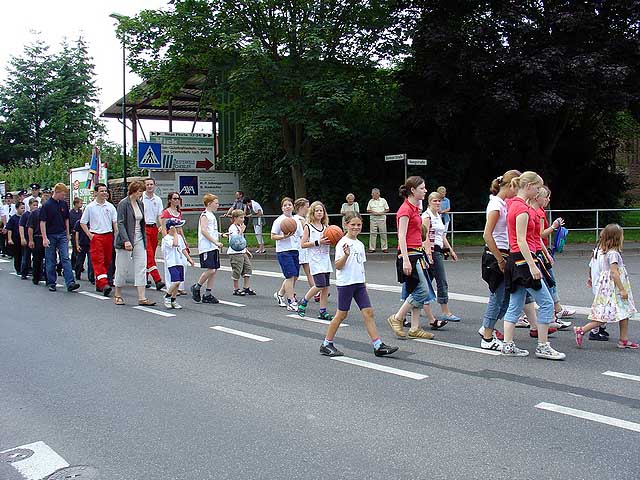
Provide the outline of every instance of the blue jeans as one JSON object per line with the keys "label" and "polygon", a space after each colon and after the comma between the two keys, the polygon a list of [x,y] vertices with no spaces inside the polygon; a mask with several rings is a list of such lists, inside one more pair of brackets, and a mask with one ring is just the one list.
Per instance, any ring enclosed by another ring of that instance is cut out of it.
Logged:
{"label": "blue jeans", "polygon": [[503,318],[508,308],[510,300],[510,296],[508,292],[506,292],[504,280],[502,281],[495,291],[490,293],[488,304],[483,317],[483,327],[485,328],[494,329],[497,321]]}
{"label": "blue jeans", "polygon": [[444,254],[440,251],[434,251],[432,254],[433,263],[430,269],[436,281],[437,291],[437,304],[448,304],[448,284],[444,264]]}
{"label": "blue jeans", "polygon": [[555,284],[554,286],[549,288],[550,293],[552,297],[554,303],[558,303],[559,301],[559,297],[557,291],[557,282],[555,276],[553,272],[553,269],[548,269],[549,273]]}
{"label": "blue jeans", "polygon": [[57,284],[57,274],[56,270],[57,260],[57,253],[62,264],[65,282],[67,287],[74,283],[75,281],[69,255],[69,241],[66,233],[59,233],[46,235],[50,243],[45,250],[45,260],[48,286]]}
{"label": "blue jeans", "polygon": [[430,281],[425,274],[424,270],[420,266],[420,262],[416,262],[416,268],[419,281],[418,285],[411,294],[407,295],[406,301],[415,308],[422,308],[424,304],[430,303],[435,297],[434,291]]}
{"label": "blue jeans", "polygon": [[525,304],[527,292],[539,306],[537,323],[548,324],[554,321],[554,306],[552,297],[546,284],[543,280],[541,289],[537,290],[530,288],[526,288],[519,285],[514,285],[515,290],[510,293],[510,298],[509,305],[504,320],[511,323],[516,323]]}

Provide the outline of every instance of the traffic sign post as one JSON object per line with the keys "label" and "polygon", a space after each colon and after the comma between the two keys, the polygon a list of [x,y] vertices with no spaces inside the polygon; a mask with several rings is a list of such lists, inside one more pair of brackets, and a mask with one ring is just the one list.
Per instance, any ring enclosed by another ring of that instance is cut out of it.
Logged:
{"label": "traffic sign post", "polygon": [[137,151],[138,155],[137,162],[138,168],[145,169],[160,169],[162,165],[161,166],[162,151],[160,143],[143,142],[139,142]]}
{"label": "traffic sign post", "polygon": [[393,161],[403,161],[404,165],[404,178],[406,181],[407,175],[407,169],[406,154],[395,154],[393,155],[387,155],[385,156],[385,160],[386,162]]}

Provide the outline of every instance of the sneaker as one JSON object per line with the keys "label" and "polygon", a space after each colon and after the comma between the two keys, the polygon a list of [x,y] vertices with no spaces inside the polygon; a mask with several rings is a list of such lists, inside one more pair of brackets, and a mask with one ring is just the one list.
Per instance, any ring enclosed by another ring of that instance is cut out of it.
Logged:
{"label": "sneaker", "polygon": [[74,291],[80,288],[80,284],[76,283],[78,282],[73,282],[67,286],[67,291],[70,292]]}
{"label": "sneaker", "polygon": [[287,304],[287,310],[290,311],[294,312],[298,312],[298,309],[299,305],[295,302],[291,302]]}
{"label": "sneaker", "polygon": [[519,318],[515,326],[515,328],[530,328],[530,324],[526,316],[527,315],[522,314]]}
{"label": "sneaker", "polygon": [[198,289],[197,284],[193,284],[190,289],[192,294],[192,298],[194,302],[200,303],[202,301],[201,292],[199,288]]}
{"label": "sneaker", "polygon": [[48,290],[51,292],[56,292],[56,286],[55,284],[51,284],[48,286]]}
{"label": "sneaker", "polygon": [[319,293],[314,296],[314,300],[317,304],[320,300],[320,293]]}
{"label": "sneaker", "polygon": [[461,318],[451,313],[450,314],[444,315],[443,314],[440,318],[443,320],[450,322],[460,322],[461,320]]}
{"label": "sneaker", "polygon": [[553,327],[557,328],[559,330],[564,330],[572,326],[572,322],[568,321],[561,320],[560,317],[556,316],[555,322],[552,322]]}
{"label": "sneaker", "polygon": [[171,304],[171,308],[174,309],[182,309],[183,307],[175,301],[172,301]]}
{"label": "sneaker", "polygon": [[402,326],[405,328],[410,328],[411,326],[411,322],[406,317],[402,322]]}
{"label": "sneaker", "polygon": [[559,318],[568,318],[572,317],[576,314],[576,310],[574,309],[569,309],[565,307],[564,306],[562,311],[556,313],[556,317]]}
{"label": "sneaker", "polygon": [[481,341],[481,348],[487,350],[489,350],[502,351],[503,347],[503,342],[498,339],[494,337],[489,341],[487,341],[483,338]]}
{"label": "sneaker", "polygon": [[103,296],[108,297],[109,297],[111,292],[112,292],[112,288],[108,286],[106,286],[102,291]]}
{"label": "sneaker", "polygon": [[[538,330],[536,329],[530,329],[529,335],[533,338],[538,338]],[[550,335],[556,332],[558,330],[557,329],[553,327],[549,327],[548,331],[548,335]]]}
{"label": "sneaker", "polygon": [[333,319],[333,315],[330,314],[326,311],[319,313],[318,318],[318,319],[330,321]]}
{"label": "sneaker", "polygon": [[374,352],[375,356],[380,357],[390,355],[394,353],[398,350],[398,347],[393,346],[389,346],[383,343],[382,343],[378,349],[374,349]]}
{"label": "sneaker", "polygon": [[147,289],[151,288],[151,282],[149,281],[147,281],[145,287]]}
{"label": "sneaker", "polygon": [[166,285],[163,281],[159,281],[155,283],[155,287],[157,291],[161,291]]}
{"label": "sneaker", "polygon": [[246,295],[244,290],[238,289],[234,289],[233,291],[233,295],[236,296],[244,296]]}
{"label": "sneaker", "polygon": [[323,355],[331,357],[344,356],[343,352],[339,351],[333,344],[334,343],[331,343],[325,346],[324,344],[320,346],[320,353]]}
{"label": "sneaker", "polygon": [[168,309],[172,309],[172,304],[171,297],[164,297],[163,301],[164,307]]}
{"label": "sneaker", "polygon": [[253,290],[250,288],[244,288],[244,290],[243,290],[245,295],[254,296],[258,294]]}
{"label": "sneaker", "polygon": [[418,329],[410,329],[408,332],[407,336],[410,338],[432,339],[436,336],[435,335],[420,328],[416,328]]}
{"label": "sneaker", "polygon": [[634,349],[638,349],[640,346],[638,343],[635,343],[628,340],[619,340],[618,343],[617,348],[622,349],[627,349],[625,348]]}
{"label": "sneaker", "polygon": [[204,295],[202,298],[202,303],[213,304],[217,304],[220,302],[219,301],[216,297],[211,294],[207,294],[209,295]]}
{"label": "sneaker", "polygon": [[605,327],[599,327],[599,329],[598,333],[604,336],[609,337],[609,333],[607,332]]}
{"label": "sneaker", "polygon": [[608,341],[609,339],[608,335],[604,335],[601,331],[594,333],[593,331],[589,331],[589,340],[594,341]]}
{"label": "sneaker", "polygon": [[305,317],[307,305],[299,304],[298,307],[297,312],[300,317]]}
{"label": "sneaker", "polygon": [[287,307],[287,303],[284,297],[277,292],[276,291],[273,295],[273,297],[276,301],[279,307]]}
{"label": "sneaker", "polygon": [[530,355],[528,350],[521,349],[516,346],[514,342],[504,342],[501,352],[505,356],[524,357]]}
{"label": "sneaker", "polygon": [[545,342],[547,343],[537,345],[535,352],[536,357],[545,359],[554,360],[564,360],[567,356],[563,353],[559,352],[555,350],[551,347],[549,342]]}
{"label": "sneaker", "polygon": [[387,321],[392,330],[396,335],[397,337],[402,338],[406,338],[406,334],[405,333],[402,325],[402,321],[396,319],[394,315],[390,315],[387,319]]}
{"label": "sneaker", "polygon": [[583,327],[574,327],[573,329],[575,337],[575,340],[576,344],[579,348],[582,347],[584,337],[584,333],[585,333],[582,328]]}

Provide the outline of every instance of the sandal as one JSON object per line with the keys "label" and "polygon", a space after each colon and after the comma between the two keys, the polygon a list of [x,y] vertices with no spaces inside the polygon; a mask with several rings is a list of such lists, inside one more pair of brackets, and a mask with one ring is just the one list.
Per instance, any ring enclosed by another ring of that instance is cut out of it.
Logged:
{"label": "sandal", "polygon": [[125,305],[124,299],[120,296],[114,296],[114,304],[117,305]]}
{"label": "sandal", "polygon": [[244,291],[240,289],[236,289],[233,291],[233,295],[236,296],[245,296],[245,291]]}
{"label": "sandal", "polygon": [[157,303],[146,298],[143,299],[139,300],[138,301],[138,305],[143,306],[153,306]]}
{"label": "sandal", "polygon": [[632,342],[629,340],[620,340],[618,343],[617,347],[621,349],[629,348],[630,349],[638,349],[640,346],[638,343]]}
{"label": "sandal", "polygon": [[431,330],[437,330],[441,328],[442,328],[448,324],[448,321],[446,320],[435,320],[435,322],[431,323],[429,323]]}

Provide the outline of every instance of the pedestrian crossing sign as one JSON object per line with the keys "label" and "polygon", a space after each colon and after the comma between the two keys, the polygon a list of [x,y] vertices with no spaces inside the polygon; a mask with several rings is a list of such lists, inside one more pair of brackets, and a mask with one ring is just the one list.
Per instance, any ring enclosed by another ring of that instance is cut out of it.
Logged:
{"label": "pedestrian crossing sign", "polygon": [[138,155],[137,160],[138,168],[147,169],[161,169],[161,143],[139,142],[137,151]]}

